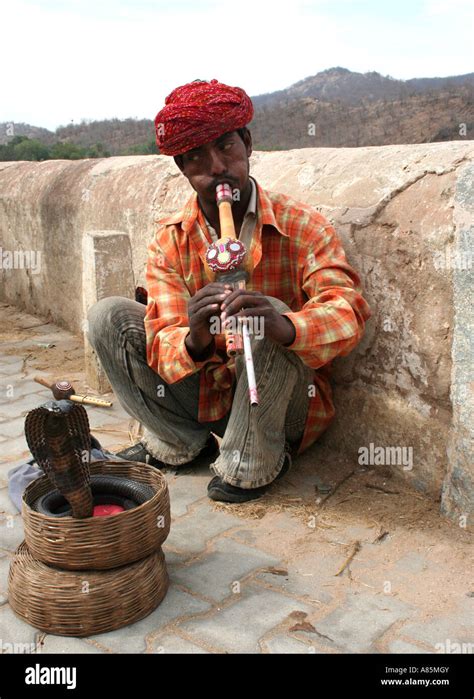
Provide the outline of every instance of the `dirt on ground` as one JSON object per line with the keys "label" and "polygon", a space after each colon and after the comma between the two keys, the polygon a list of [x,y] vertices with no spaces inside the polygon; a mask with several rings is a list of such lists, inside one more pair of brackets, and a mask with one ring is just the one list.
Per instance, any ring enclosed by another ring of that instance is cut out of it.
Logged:
{"label": "dirt on ground", "polygon": [[[448,613],[454,600],[474,596],[471,567],[467,562],[472,560],[472,533],[455,522],[448,521],[439,512],[439,503],[414,490],[387,469],[351,467],[345,458],[335,454],[327,447],[315,446],[312,451],[315,456],[313,465],[295,465],[293,472],[277,483],[259,500],[238,505],[215,503],[214,509],[226,512],[249,522],[248,535],[253,543],[270,553],[294,562],[300,574],[318,577],[322,561],[333,570],[323,587],[328,591],[366,588],[380,591],[387,580],[401,589],[400,597],[417,607],[427,619],[435,612]],[[402,559],[412,561],[413,569],[409,575],[398,569],[395,562]],[[274,575],[288,575],[288,570],[268,570]],[[288,515],[295,524],[288,528]]]}
{"label": "dirt on ground", "polygon": [[82,338],[71,334],[51,325],[48,319],[41,320],[6,304],[0,304],[0,313],[2,321],[0,325],[0,343],[2,347],[2,354],[6,356],[21,354],[23,358],[22,372],[29,374],[36,369],[39,375],[49,375],[52,381],[67,379],[76,385],[80,392],[87,387],[84,382],[84,351]]}

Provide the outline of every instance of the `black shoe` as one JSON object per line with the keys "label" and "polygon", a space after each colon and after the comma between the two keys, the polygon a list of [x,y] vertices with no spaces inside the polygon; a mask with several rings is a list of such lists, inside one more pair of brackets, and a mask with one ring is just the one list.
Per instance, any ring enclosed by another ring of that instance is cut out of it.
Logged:
{"label": "black shoe", "polygon": [[266,492],[268,486],[264,486],[252,489],[245,489],[234,486],[223,481],[219,476],[215,476],[208,485],[208,497],[213,500],[234,503],[241,503],[259,498]]}
{"label": "black shoe", "polygon": [[[213,500],[234,503],[242,503],[260,498],[268,489],[271,483],[257,488],[249,489],[245,489],[234,486],[223,481],[219,476],[215,476],[208,485],[208,497]],[[291,462],[290,458],[287,453],[281,470],[274,480],[281,478],[289,469]]]}
{"label": "black shoe", "polygon": [[190,461],[179,465],[172,464],[168,464],[152,456],[147,450],[144,444],[140,442],[116,454],[118,456],[131,461],[135,461],[148,464],[159,469],[164,468],[176,467],[177,468],[193,466],[198,460],[200,461],[203,459],[215,460],[219,452],[219,447],[216,438],[211,434],[207,440],[206,444],[196,457]]}

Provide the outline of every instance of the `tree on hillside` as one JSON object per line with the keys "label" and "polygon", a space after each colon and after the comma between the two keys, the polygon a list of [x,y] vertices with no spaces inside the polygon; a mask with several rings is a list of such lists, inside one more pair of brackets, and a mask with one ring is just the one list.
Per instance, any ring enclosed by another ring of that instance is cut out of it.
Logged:
{"label": "tree on hillside", "polygon": [[24,141],[30,140],[25,136],[14,136],[10,141],[5,144],[0,146],[0,161],[12,161],[18,159],[15,154],[15,146],[16,146]]}
{"label": "tree on hillside", "polygon": [[74,160],[81,159],[87,156],[85,154],[85,149],[80,147],[75,144],[66,142],[58,142],[52,146],[50,150],[50,159],[69,159]]}
{"label": "tree on hillside", "polygon": [[154,138],[146,143],[133,146],[126,149],[118,154],[125,155],[139,155],[158,154],[158,150],[157,145]]}
{"label": "tree on hillside", "polygon": [[49,159],[49,149],[37,140],[19,136],[13,138],[9,145],[12,146],[13,154],[13,160],[43,161]]}
{"label": "tree on hillside", "polygon": [[103,144],[99,142],[89,148],[86,153],[83,157],[92,158],[101,158],[110,157],[110,153]]}

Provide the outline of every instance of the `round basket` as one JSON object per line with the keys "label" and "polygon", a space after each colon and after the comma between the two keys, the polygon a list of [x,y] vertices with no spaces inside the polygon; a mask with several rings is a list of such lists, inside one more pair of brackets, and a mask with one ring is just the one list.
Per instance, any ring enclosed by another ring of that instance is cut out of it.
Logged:
{"label": "round basket", "polygon": [[107,517],[93,517],[77,519],[70,516],[58,518],[45,515],[33,510],[31,506],[36,499],[53,489],[46,475],[34,481],[27,487],[23,496],[22,511],[26,542],[32,555],[45,563],[59,568],[73,570],[101,570],[119,567],[146,557],[160,548],[168,535],[170,526],[170,516],[169,495],[166,480],[160,471],[143,463],[124,461],[97,461],[90,465],[91,475],[100,474],[126,477],[151,486],[155,493],[151,499],[135,508]]}
{"label": "round basket", "polygon": [[158,606],[167,592],[169,582],[163,551],[159,550],[135,563],[109,571],[65,571],[51,568],[32,556],[24,541],[16,551],[10,566],[8,585],[9,602],[15,614],[34,627],[49,633],[66,636],[88,636],[115,630],[144,618]]}

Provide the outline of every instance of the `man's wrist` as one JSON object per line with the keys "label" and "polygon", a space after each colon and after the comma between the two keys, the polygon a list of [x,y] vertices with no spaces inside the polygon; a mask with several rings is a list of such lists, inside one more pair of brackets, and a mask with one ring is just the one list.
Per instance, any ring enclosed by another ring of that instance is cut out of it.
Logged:
{"label": "man's wrist", "polygon": [[185,339],[185,345],[189,355],[195,361],[203,361],[207,359],[213,355],[215,350],[215,345],[214,338],[212,338],[209,344],[205,346],[195,344],[192,339],[190,334],[188,334]]}

